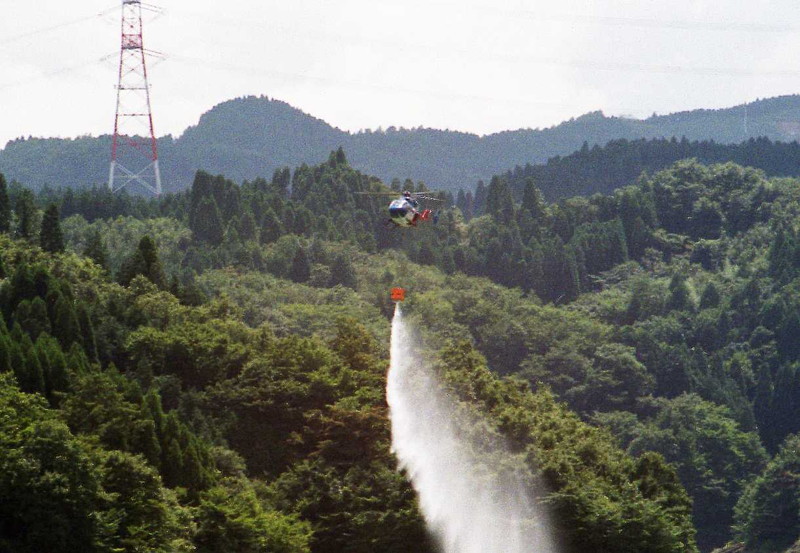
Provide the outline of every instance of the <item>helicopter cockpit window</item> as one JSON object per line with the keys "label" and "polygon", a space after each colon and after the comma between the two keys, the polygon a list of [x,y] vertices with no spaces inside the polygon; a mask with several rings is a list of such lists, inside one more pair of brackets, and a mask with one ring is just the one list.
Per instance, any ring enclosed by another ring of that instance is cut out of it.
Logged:
{"label": "helicopter cockpit window", "polygon": [[395,217],[405,217],[407,212],[406,205],[406,201],[397,199],[391,202],[389,208],[390,216]]}

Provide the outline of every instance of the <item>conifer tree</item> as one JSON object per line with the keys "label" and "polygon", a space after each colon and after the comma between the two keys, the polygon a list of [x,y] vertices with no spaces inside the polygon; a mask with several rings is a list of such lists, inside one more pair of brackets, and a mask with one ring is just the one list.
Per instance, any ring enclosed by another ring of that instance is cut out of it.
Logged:
{"label": "conifer tree", "polygon": [[529,212],[536,222],[541,225],[545,216],[545,203],[541,192],[536,186],[532,177],[528,177],[525,182],[525,189],[524,187],[521,207]]}
{"label": "conifer tree", "polygon": [[148,235],[144,235],[140,241],[136,251],[127,259],[123,262],[118,275],[118,281],[122,284],[126,286],[138,275],[142,275],[149,279],[161,289],[166,289],[167,283],[166,276],[162,267],[155,242]]}
{"label": "conifer tree", "polygon": [[475,203],[472,191],[467,191],[465,197],[465,208],[463,212],[466,221],[470,221],[475,215],[474,208]]}
{"label": "conifer tree", "polygon": [[212,187],[213,176],[203,171],[197,171],[189,195],[189,199],[188,220],[190,229],[195,232],[195,227],[198,222],[198,208],[202,200],[211,197],[213,198]]}
{"label": "conifer tree", "polygon": [[331,153],[330,160],[332,166],[343,165],[347,165],[348,163],[346,156],[342,147],[340,145],[337,150]]}
{"label": "conifer tree", "polygon": [[289,186],[291,182],[291,173],[289,167],[284,167],[275,170],[272,179],[272,186],[275,191],[279,193],[283,197],[287,197]]}
{"label": "conifer tree", "polygon": [[465,215],[466,209],[466,197],[463,189],[460,188],[456,196],[456,200],[455,204],[458,209]]}
{"label": "conifer tree", "polygon": [[14,320],[18,322],[23,329],[30,335],[32,340],[36,340],[41,333],[50,333],[51,326],[44,300],[37,296],[32,300],[24,300],[19,303],[14,314]]}
{"label": "conifer tree", "polygon": [[54,309],[55,317],[53,324],[53,335],[57,338],[64,349],[68,348],[75,342],[80,342],[80,326],[74,309],[69,301],[63,297],[63,295],[59,297]]}
{"label": "conifer tree", "polygon": [[64,251],[64,241],[62,232],[60,226],[60,220],[59,211],[57,205],[51,203],[46,209],[42,221],[40,235],[40,245],[44,251],[55,253],[60,253]]}
{"label": "conifer tree", "polygon": [[194,218],[194,224],[192,228],[195,238],[200,241],[209,243],[213,245],[220,245],[224,237],[224,232],[222,220],[219,209],[216,202],[213,197],[206,197],[201,199],[197,207]]}
{"label": "conifer tree", "polygon": [[4,175],[0,172],[0,233],[8,233],[11,229],[11,204],[7,189],[7,184]]}
{"label": "conifer tree", "polygon": [[353,266],[349,258],[346,254],[342,253],[337,255],[331,268],[331,286],[336,286],[337,284],[356,290],[358,282]]}
{"label": "conifer tree", "polygon": [[160,461],[161,455],[161,449],[156,432],[154,421],[147,416],[149,413],[146,406],[143,403],[140,409],[140,415],[144,423],[139,426],[136,430],[136,435],[134,436],[133,445],[134,450],[140,453],[147,459],[149,464],[160,471],[161,469]]}
{"label": "conifer tree", "polygon": [[11,358],[10,353],[12,345],[8,336],[0,332],[0,374],[12,371]]}
{"label": "conifer tree", "polygon": [[44,393],[45,386],[42,368],[33,343],[28,335],[24,335],[20,344],[19,351],[19,356],[15,359],[12,351],[12,365],[20,387],[24,391],[30,393]]}
{"label": "conifer tree", "polygon": [[104,241],[100,233],[99,229],[94,229],[88,234],[86,245],[84,249],[83,254],[93,260],[98,265],[107,271],[109,271],[108,252]]}
{"label": "conifer tree", "polygon": [[69,379],[65,357],[58,343],[52,336],[42,333],[36,341],[35,346],[36,352],[41,365],[45,388],[44,389],[45,395],[53,406],[57,403],[56,392],[63,392],[69,389]]}
{"label": "conifer tree", "polygon": [[694,306],[689,288],[684,276],[676,273],[673,277],[669,285],[670,292],[670,296],[667,302],[667,308],[671,310],[686,311],[694,311]]}
{"label": "conifer tree", "polygon": [[701,296],[699,305],[700,309],[705,309],[717,307],[719,305],[721,298],[719,291],[713,282],[709,282],[705,288]]}
{"label": "conifer tree", "polygon": [[33,194],[29,189],[24,189],[19,195],[16,200],[15,207],[17,222],[16,235],[29,240],[33,238],[35,234],[35,227],[36,211]]}
{"label": "conifer tree", "polygon": [[77,316],[81,334],[81,339],[86,353],[90,361],[94,362],[98,362],[98,354],[95,334],[89,311],[85,302],[79,302],[77,310]]}
{"label": "conifer tree", "polygon": [[289,274],[290,279],[295,282],[302,283],[306,282],[310,279],[311,269],[310,263],[304,247],[299,247],[293,259]]}
{"label": "conifer tree", "polygon": [[241,239],[245,241],[258,241],[258,229],[255,222],[255,219],[251,210],[247,210],[243,215],[239,223],[239,234]]}
{"label": "conifer tree", "polygon": [[264,215],[264,218],[261,227],[260,239],[262,244],[266,244],[274,242],[284,233],[284,228],[281,222],[272,208],[268,208]]}
{"label": "conifer tree", "polygon": [[475,217],[479,216],[483,214],[485,209],[487,196],[487,190],[483,180],[479,180],[477,185],[475,194],[474,199],[473,210],[473,214]]}
{"label": "conifer tree", "polygon": [[498,177],[493,177],[488,188],[486,203],[486,213],[491,215],[498,221],[507,225],[513,219],[514,213],[514,203],[511,191],[505,179]]}

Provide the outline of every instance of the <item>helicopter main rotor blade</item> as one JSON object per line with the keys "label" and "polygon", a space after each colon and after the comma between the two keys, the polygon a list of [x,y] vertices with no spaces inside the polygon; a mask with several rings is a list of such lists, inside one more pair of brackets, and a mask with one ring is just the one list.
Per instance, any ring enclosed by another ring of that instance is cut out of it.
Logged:
{"label": "helicopter main rotor blade", "polygon": [[442,199],[428,196],[418,195],[411,195],[416,199],[424,199],[424,200],[441,202],[445,201]]}

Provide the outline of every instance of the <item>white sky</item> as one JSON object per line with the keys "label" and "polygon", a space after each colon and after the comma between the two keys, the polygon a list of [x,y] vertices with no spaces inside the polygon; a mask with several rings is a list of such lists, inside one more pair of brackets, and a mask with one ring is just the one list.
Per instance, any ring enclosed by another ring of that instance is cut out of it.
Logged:
{"label": "white sky", "polygon": [[[609,115],[643,116],[697,108],[727,107],[760,98],[800,92],[800,4],[795,0],[557,0],[154,0],[164,11],[159,17],[146,16],[145,46],[168,55],[166,61],[149,63],[156,134],[179,134],[215,104],[241,95],[265,95],[282,100],[345,130],[394,126],[447,128],[484,134],[508,129],[545,127],[599,108]],[[16,136],[70,136],[108,134],[112,129],[119,44],[120,0],[41,1],[0,0],[4,11],[0,23],[0,147]]]}

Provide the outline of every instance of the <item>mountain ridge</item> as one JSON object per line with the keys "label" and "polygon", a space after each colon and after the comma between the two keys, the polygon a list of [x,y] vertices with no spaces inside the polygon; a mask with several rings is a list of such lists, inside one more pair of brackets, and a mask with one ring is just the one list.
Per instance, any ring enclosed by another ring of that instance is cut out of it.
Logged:
{"label": "mountain ridge", "polygon": [[[166,192],[187,188],[198,168],[239,181],[271,176],[276,168],[317,163],[341,145],[354,167],[388,182],[395,178],[425,181],[431,187],[453,190],[473,187],[479,179],[485,180],[519,165],[541,163],[555,156],[563,156],[580,149],[583,143],[603,145],[615,139],[686,137],[691,140],[714,140],[721,143],[737,143],[751,137],[765,136],[773,140],[792,141],[800,134],[800,121],[793,115],[800,111],[800,94],[766,99],[728,108],[692,110],[640,119],[610,116],[596,110],[546,128],[506,130],[486,135],[421,127],[411,129],[392,127],[354,132],[342,130],[283,101],[263,96],[248,96],[221,102],[200,116],[197,124],[186,128],[177,138],[168,134],[158,139],[162,176]],[[103,135],[97,137],[59,138],[25,138],[9,141],[0,152],[0,172],[35,189],[45,186],[87,186],[105,183],[111,136]]]}

